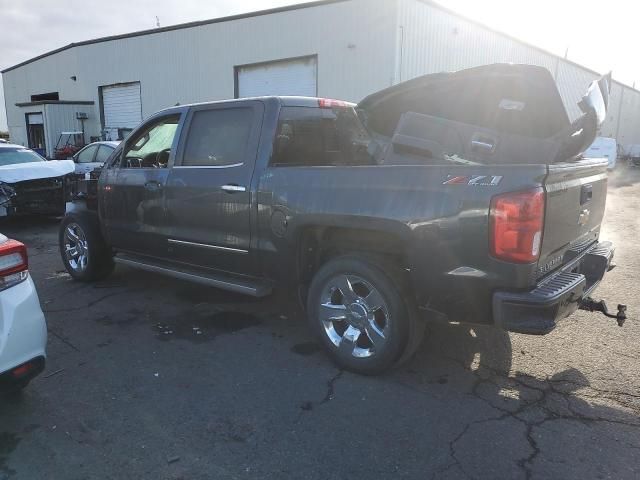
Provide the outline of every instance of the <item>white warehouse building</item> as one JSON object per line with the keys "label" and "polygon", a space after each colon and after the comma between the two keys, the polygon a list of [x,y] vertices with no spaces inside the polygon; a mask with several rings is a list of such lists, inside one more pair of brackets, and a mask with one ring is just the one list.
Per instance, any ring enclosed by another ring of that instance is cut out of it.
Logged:
{"label": "white warehouse building", "polygon": [[[278,94],[329,97],[357,102],[372,92],[427,73],[456,70],[496,62],[526,63],[544,66],[554,75],[570,116],[574,119],[580,114],[576,104],[590,82],[599,77],[598,73],[476,23],[427,0],[327,0],[223,18],[196,22],[74,43],[26,61],[2,71],[10,141],[44,150],[51,158],[60,132],[84,130],[86,142],[96,138],[121,139],[144,118],[166,106],[239,97]],[[640,91],[614,81],[608,116],[600,135],[616,138],[621,145],[640,143]]]}

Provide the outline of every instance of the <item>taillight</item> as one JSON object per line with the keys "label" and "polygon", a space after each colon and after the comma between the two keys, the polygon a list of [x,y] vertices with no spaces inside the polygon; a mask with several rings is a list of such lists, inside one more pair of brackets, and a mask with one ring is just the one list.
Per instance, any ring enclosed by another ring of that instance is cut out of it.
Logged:
{"label": "taillight", "polygon": [[9,240],[0,244],[0,290],[3,290],[22,281],[27,278],[28,262],[27,251],[25,245],[15,240]]}
{"label": "taillight", "polygon": [[490,250],[492,255],[497,258],[508,262],[525,264],[535,262],[539,257],[544,223],[545,205],[545,195],[542,187],[537,189],[520,192],[508,193],[494,197],[491,202],[490,225]]}

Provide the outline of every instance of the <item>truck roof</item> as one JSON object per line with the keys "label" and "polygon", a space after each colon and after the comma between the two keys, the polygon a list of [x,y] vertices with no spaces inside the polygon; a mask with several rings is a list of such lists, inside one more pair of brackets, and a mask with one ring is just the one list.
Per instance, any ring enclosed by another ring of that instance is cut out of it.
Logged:
{"label": "truck roof", "polygon": [[205,102],[192,103],[183,105],[178,105],[162,110],[164,114],[174,111],[177,113],[183,109],[198,106],[224,104],[239,104],[251,101],[260,101],[266,103],[277,103],[283,106],[306,107],[319,107],[321,102],[334,102],[342,104],[346,106],[356,106],[356,104],[340,100],[336,100],[317,97],[293,96],[262,96],[260,97],[252,97]]}

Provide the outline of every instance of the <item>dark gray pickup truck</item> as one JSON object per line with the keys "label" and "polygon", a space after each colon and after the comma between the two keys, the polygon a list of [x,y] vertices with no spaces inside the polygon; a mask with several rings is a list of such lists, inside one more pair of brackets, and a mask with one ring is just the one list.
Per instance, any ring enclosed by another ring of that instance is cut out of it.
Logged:
{"label": "dark gray pickup truck", "polygon": [[584,115],[571,123],[551,75],[543,68],[521,65],[491,65],[458,72],[424,76],[371,95],[357,105],[326,99],[290,97],[256,98],[180,106],[161,111],[142,124],[116,150],[95,181],[85,184],[83,199],[65,218],[60,228],[60,250],[67,270],[76,280],[89,281],[105,277],[119,263],[254,296],[268,295],[276,284],[292,289],[304,302],[312,330],[339,366],[363,373],[376,373],[407,360],[419,344],[427,321],[461,322],[491,325],[518,333],[547,334],[557,322],[580,308],[601,311],[623,323],[625,306],[610,315],[604,303],[592,300],[589,295],[612,267],[613,244],[598,241],[607,193],[606,160],[582,158],[604,118],[609,96],[609,76],[593,83],[580,103]]}

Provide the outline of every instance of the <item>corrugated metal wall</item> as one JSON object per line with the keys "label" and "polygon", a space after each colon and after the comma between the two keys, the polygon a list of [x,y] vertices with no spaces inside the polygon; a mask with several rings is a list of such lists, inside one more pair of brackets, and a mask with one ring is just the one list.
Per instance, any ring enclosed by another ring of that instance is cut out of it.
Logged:
{"label": "corrugated metal wall", "polygon": [[[94,105],[78,105],[56,104],[48,104],[44,106],[46,131],[45,131],[47,146],[47,157],[54,158],[54,151],[60,136],[61,132],[78,131],[82,131],[82,125],[81,121],[76,119],[76,112],[91,113],[94,109]],[[89,142],[89,135],[85,135],[86,141]]]}
{"label": "corrugated metal wall", "polygon": [[640,93],[625,86],[622,101],[622,110],[620,116],[619,128],[617,138],[621,145],[640,144]]}
{"label": "corrugated metal wall", "polygon": [[45,143],[47,135],[46,120],[46,114],[44,105],[35,105],[33,106],[25,107],[20,110],[19,115],[19,119],[22,123],[22,129],[17,133],[21,136],[17,138],[22,141],[16,142],[14,135],[15,131],[10,128],[9,132],[10,134],[10,141],[13,143],[18,143],[22,145],[28,145],[27,133],[26,128],[26,120],[25,115],[29,113],[42,113],[44,121],[45,137]]}
{"label": "corrugated metal wall", "polygon": [[[428,73],[454,70],[495,62],[529,63],[544,66],[556,75],[562,97],[573,119],[579,114],[576,102],[596,75],[592,72],[419,0],[352,0],[264,15],[75,47],[24,65],[3,75],[10,133],[13,141],[26,142],[26,135],[23,112],[14,103],[29,101],[32,94],[57,91],[63,100],[93,100],[95,105],[86,124],[88,136],[100,135],[99,86],[140,81],[143,118],[168,105],[232,98],[234,94],[234,72],[236,66],[313,55],[318,57],[318,95],[358,101],[368,94],[397,82]],[[616,83],[612,93],[612,106],[602,133],[616,135],[621,142],[640,143],[640,93]]]}
{"label": "corrugated metal wall", "polygon": [[91,136],[100,133],[98,90],[100,86],[137,81],[141,83],[142,114],[144,118],[163,108],[177,104],[234,98],[234,66],[312,55],[318,55],[318,92],[320,96],[328,96],[357,101],[367,94],[391,85],[394,75],[395,1],[381,0],[353,0],[212,24],[80,46],[41,59],[3,74],[11,138],[24,138],[24,121],[14,103],[29,101],[31,94],[59,91],[61,100],[94,100],[96,106],[88,126]]}
{"label": "corrugated metal wall", "polygon": [[399,67],[398,80],[407,80],[423,74],[445,71],[452,71],[497,62],[509,62],[542,65],[553,71],[556,67],[556,60],[553,56],[547,55],[538,50],[494,33],[487,29],[437,8],[415,0],[399,0],[399,30],[402,61]]}
{"label": "corrugated metal wall", "polygon": [[[591,82],[600,76],[587,69],[493,31],[487,28],[419,0],[399,0],[397,44],[398,54],[396,81],[407,80],[424,74],[445,71],[452,71],[495,62],[526,63],[546,67],[555,76],[563,101],[572,120],[581,115],[577,103]],[[617,138],[620,143],[640,143],[640,93],[614,81],[608,116],[600,134]]]}

